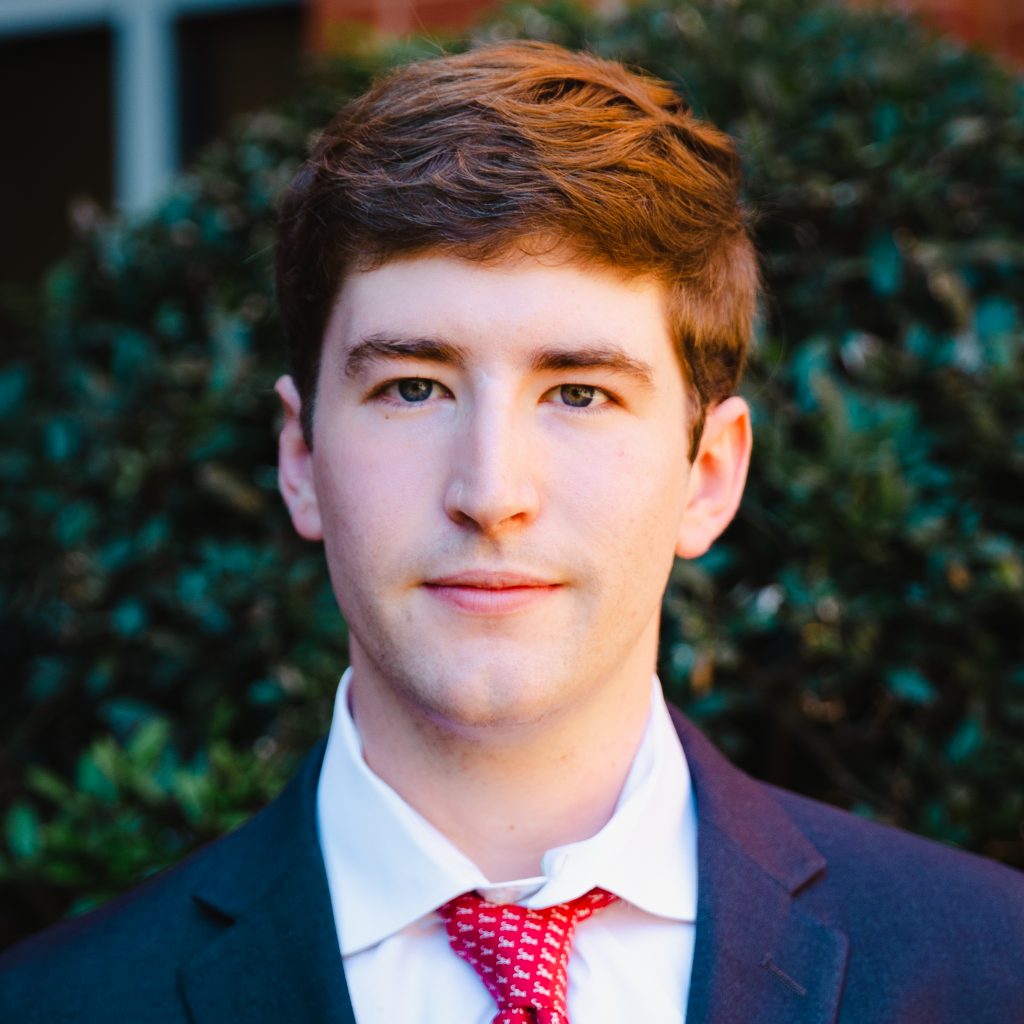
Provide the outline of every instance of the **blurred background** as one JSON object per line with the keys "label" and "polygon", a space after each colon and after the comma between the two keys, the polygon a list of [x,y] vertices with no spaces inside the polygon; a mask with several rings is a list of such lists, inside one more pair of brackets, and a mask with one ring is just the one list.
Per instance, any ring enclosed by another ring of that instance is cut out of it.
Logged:
{"label": "blurred background", "polygon": [[1024,8],[991,0],[685,0],[490,2],[474,0],[0,0],[0,121],[6,132],[0,175],[0,560],[0,948],[61,916],[86,909],[242,820],[271,796],[326,724],[346,645],[319,551],[294,539],[275,491],[273,381],[284,363],[270,280],[274,201],[330,113],[388,65],[490,38],[539,37],[623,59],[675,82],[697,110],[734,134],[743,156],[768,290],[748,382],[758,447],[742,515],[708,557],[678,566],[664,607],[660,672],[669,694],[744,768],[780,784],[1024,868],[1024,86]]}
{"label": "blurred background", "polygon": [[[371,27],[383,32],[403,34],[463,28],[495,4],[488,0],[116,0],[1,0],[0,5],[0,123],[6,124],[8,156],[1,171],[5,194],[18,200],[3,204],[3,237],[13,242],[0,251],[0,282],[32,283],[67,248],[76,218],[88,217],[93,203],[102,209],[144,210],[156,200],[175,172],[191,163],[204,146],[224,133],[238,115],[280,103],[294,95],[303,70]],[[988,48],[1019,68],[1024,66],[1024,7],[995,0],[849,0],[855,4],[918,13],[930,25],[956,39]],[[15,159],[15,153],[38,153],[37,160]]]}

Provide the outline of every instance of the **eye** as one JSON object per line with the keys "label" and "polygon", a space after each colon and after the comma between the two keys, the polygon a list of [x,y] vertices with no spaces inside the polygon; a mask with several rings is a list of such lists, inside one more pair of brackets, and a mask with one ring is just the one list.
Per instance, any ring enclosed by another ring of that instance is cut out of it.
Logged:
{"label": "eye", "polygon": [[596,407],[604,404],[609,400],[609,396],[601,389],[593,385],[575,384],[564,384],[557,389],[560,401],[565,405],[572,408],[579,408]]}
{"label": "eye", "polygon": [[398,393],[404,401],[412,403],[423,402],[430,398],[434,390],[434,382],[428,379],[420,378],[409,378],[398,381],[396,385]]}
{"label": "eye", "polygon": [[434,404],[441,399],[449,399],[453,397],[452,392],[442,384],[430,378],[404,377],[383,382],[372,389],[367,397],[372,401],[380,401],[392,406],[403,407],[418,405]]}

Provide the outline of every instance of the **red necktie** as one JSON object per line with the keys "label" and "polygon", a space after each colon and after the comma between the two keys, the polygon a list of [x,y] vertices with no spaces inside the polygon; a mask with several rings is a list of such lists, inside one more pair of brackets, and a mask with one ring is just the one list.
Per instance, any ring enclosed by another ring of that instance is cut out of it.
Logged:
{"label": "red necktie", "polygon": [[596,888],[570,902],[538,910],[528,909],[515,904],[500,905],[489,902],[475,893],[467,893],[442,906],[438,912],[445,921],[449,941],[454,951],[477,971],[500,1009],[492,1024],[569,1024],[566,1004],[567,970],[573,936],[578,923],[617,899],[612,893]]}

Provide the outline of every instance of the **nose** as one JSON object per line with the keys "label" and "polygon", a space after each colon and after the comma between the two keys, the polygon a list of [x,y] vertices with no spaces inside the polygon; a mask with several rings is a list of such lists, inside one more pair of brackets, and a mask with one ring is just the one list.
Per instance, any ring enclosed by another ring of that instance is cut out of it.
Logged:
{"label": "nose", "polygon": [[529,524],[536,518],[539,510],[536,452],[532,452],[529,431],[510,403],[492,402],[485,408],[474,409],[460,419],[452,450],[450,472],[445,493],[445,510],[450,519],[462,526],[471,527],[487,535],[496,536]]}

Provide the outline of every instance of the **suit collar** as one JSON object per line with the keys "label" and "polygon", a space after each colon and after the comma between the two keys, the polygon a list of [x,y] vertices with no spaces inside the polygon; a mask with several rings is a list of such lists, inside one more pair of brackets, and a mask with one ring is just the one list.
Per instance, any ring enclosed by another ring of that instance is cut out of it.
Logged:
{"label": "suit collar", "polygon": [[672,712],[690,766],[698,812],[698,897],[697,932],[686,1024],[766,1024],[783,1020],[790,1024],[825,1024],[835,1020],[845,972],[847,945],[846,936],[800,907],[799,897],[823,879],[827,863],[762,783],[757,783],[728,763],[684,716]]}
{"label": "suit collar", "polygon": [[[358,733],[349,708],[351,668],[340,682],[316,794],[319,836],[344,957],[377,945],[462,893],[475,889],[498,902],[507,901],[507,889],[519,880],[488,880],[474,863],[366,765]],[[598,885],[645,911],[668,919],[692,922],[696,919],[697,884],[696,875],[697,828],[688,769],[657,677],[651,677],[649,721],[611,818],[595,835],[547,850],[538,877],[524,882],[519,898],[527,907],[542,907],[574,899]]]}
{"label": "suit collar", "polygon": [[322,742],[312,752],[285,791],[246,827],[228,837],[212,852],[193,898],[199,910],[222,925],[216,937],[185,963],[180,973],[182,991],[197,1024],[214,1024],[243,1020],[250,1024],[278,1024],[282,1021],[301,1020],[306,1024],[355,1024],[345,979],[316,830],[314,793],[324,748]]}
{"label": "suit collar", "polygon": [[[692,776],[698,812],[698,897],[696,942],[686,1024],[827,1024],[835,1019],[846,964],[846,937],[801,907],[799,897],[821,881],[827,864],[763,784],[757,783],[729,764],[690,722],[672,711]],[[183,992],[197,1024],[218,1024],[226,1020],[244,1020],[252,1024],[275,1024],[283,1020],[355,1024],[342,966],[315,820],[315,790],[324,750],[320,743],[282,795],[246,826],[211,850],[193,896],[198,908],[221,926],[218,934],[183,966],[180,977]]]}
{"label": "suit collar", "polygon": [[698,820],[701,827],[707,826],[728,837],[760,870],[773,879],[788,893],[794,894],[826,871],[826,861],[817,849],[796,826],[765,785],[752,779],[729,762],[681,712],[672,707],[671,713],[688,761],[698,801]]}

